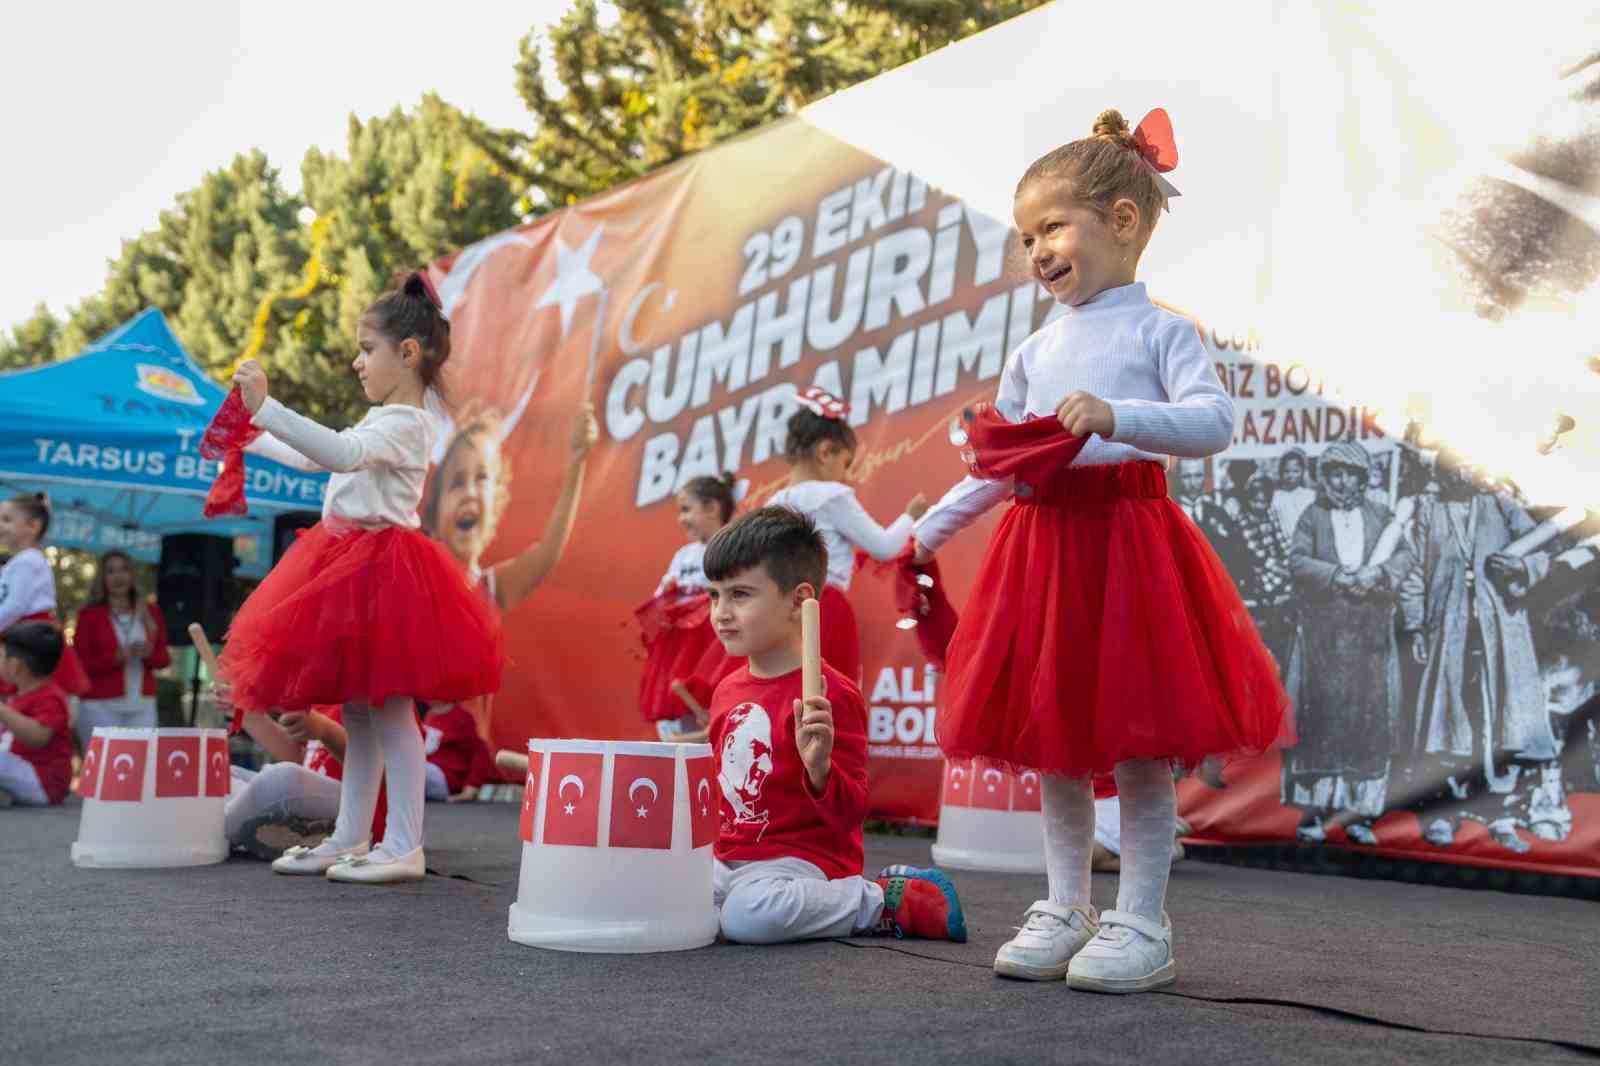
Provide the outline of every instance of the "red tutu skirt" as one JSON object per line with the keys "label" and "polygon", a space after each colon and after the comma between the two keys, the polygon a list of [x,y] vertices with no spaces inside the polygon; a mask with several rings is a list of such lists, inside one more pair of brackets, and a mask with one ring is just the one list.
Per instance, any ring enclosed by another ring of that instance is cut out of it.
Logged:
{"label": "red tutu skirt", "polygon": [[459,702],[500,689],[503,665],[503,637],[495,608],[467,582],[466,575],[444,547],[415,530],[393,527],[373,531],[322,523],[303,534],[240,609],[228,634],[223,665],[230,682],[237,720],[245,710],[294,709],[361,701],[375,707],[394,696],[441,703]]}
{"label": "red tutu skirt", "polygon": [[1153,462],[1072,467],[1084,440],[1069,436],[1053,418],[1010,424],[990,409],[970,417],[974,470],[984,477],[1015,477],[1013,505],[1000,521],[974,583],[975,592],[954,633],[937,732],[940,746],[952,758],[981,757],[1009,766],[1074,776],[1108,772],[1125,759],[1161,758],[1194,767],[1207,757],[1257,754],[1279,741],[1289,703],[1276,669],[1230,577],[1198,528],[1168,499],[1165,469]]}
{"label": "red tutu skirt", "polygon": [[[67,642],[63,631],[64,646],[61,660],[49,680],[69,696],[80,697],[90,689],[91,683],[71,643]],[[52,612],[41,612],[17,619],[18,623],[25,622],[42,621],[61,628]],[[4,679],[0,679],[0,697],[13,695],[18,690]]]}
{"label": "red tutu skirt", "polygon": [[720,644],[709,621],[709,598],[703,593],[682,597],[678,592],[670,591],[648,601],[635,610],[646,652],[646,661],[639,688],[639,708],[646,722],[678,719],[690,714],[690,709],[672,690],[673,681],[690,678],[711,646]]}

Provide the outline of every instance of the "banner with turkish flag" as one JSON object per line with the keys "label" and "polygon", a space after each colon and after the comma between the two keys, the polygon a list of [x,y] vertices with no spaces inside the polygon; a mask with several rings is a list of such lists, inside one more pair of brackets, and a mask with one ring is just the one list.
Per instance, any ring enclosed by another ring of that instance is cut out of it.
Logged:
{"label": "banner with turkish flag", "polygon": [[157,741],[157,755],[155,793],[158,798],[192,798],[200,796],[202,783],[201,737],[159,735]]}
{"label": "banner with turkish flag", "polygon": [[206,762],[205,795],[209,797],[226,797],[230,789],[230,761],[228,743],[225,736],[206,735],[205,740],[205,758]]}
{"label": "banner with turkish flag", "polygon": [[715,760],[711,755],[686,759],[687,784],[691,815],[691,846],[695,849],[714,843],[720,833],[721,798],[717,782]]}
{"label": "banner with turkish flag", "polygon": [[96,798],[98,782],[103,763],[105,738],[101,736],[92,736],[82,764],[79,783],[79,794],[85,798]]}
{"label": "banner with turkish flag", "polygon": [[600,799],[604,757],[601,753],[553,751],[549,755],[548,788],[545,803],[543,843],[547,845],[598,846]]}
{"label": "banner with turkish flag", "polygon": [[537,807],[539,777],[544,757],[543,751],[529,751],[528,756],[528,767],[524,785],[524,793],[519,822],[519,833],[522,841],[530,843],[534,840],[534,820]]}
{"label": "banner with turkish flag", "polygon": [[611,818],[609,844],[614,847],[670,849],[672,844],[677,754],[625,754],[620,750],[613,757]]}
{"label": "banner with turkish flag", "polygon": [[149,749],[148,740],[110,739],[105,748],[105,766],[99,789],[99,799],[108,802],[137,802],[141,800],[146,761]]}
{"label": "banner with turkish flag", "polygon": [[[491,590],[504,613],[509,670],[486,724],[494,747],[518,747],[529,736],[655,739],[635,704],[642,656],[626,626],[683,541],[674,495],[693,478],[731,473],[751,487],[741,507],[762,505],[790,476],[783,445],[798,390],[819,386],[846,403],[859,444],[845,478],[868,514],[887,525],[917,492],[936,498],[968,471],[951,424],[973,402],[992,400],[1008,360],[1027,338],[1070,313],[1036,282],[1011,223],[1013,193],[1027,168],[1115,104],[1133,121],[1164,107],[1183,161],[1168,177],[1180,189],[1137,267],[1156,306],[1189,319],[1234,411],[1233,438],[1211,459],[1173,459],[1170,493],[1222,558],[1296,701],[1295,745],[1180,783],[1181,810],[1203,840],[1326,843],[1436,860],[1600,877],[1600,671],[1590,653],[1600,621],[1600,361],[1595,358],[1596,208],[1572,161],[1588,159],[1593,66],[1583,64],[1590,5],[1549,5],[1537,29],[1512,42],[1490,6],[1453,11],[1450,48],[1438,47],[1438,20],[1409,5],[1152,3],[1165,32],[1145,41],[1135,69],[1114,49],[1082,54],[1074,77],[1041,85],[1034,73],[1077,28],[1073,5],[1047,5],[756,129],[442,258],[429,268],[452,324],[451,403],[433,484],[479,469],[497,471],[488,501],[430,507],[426,529]],[[940,801],[1021,808],[964,764],[945,769],[936,738],[942,680],[901,617],[894,580],[868,566],[850,585],[861,637],[871,818],[933,823]],[[571,466],[573,417],[592,402],[603,431],[588,456],[573,534],[559,566],[529,595],[514,563],[542,538]],[[1010,504],[1002,502],[941,550],[938,589],[958,613],[969,603],[985,544]],[[1365,549],[1347,562],[1328,527],[1334,474],[1359,512]],[[1249,62],[1220,64],[1194,40],[1265,35]],[[599,801],[552,773],[548,824]],[[1361,138],[1328,137],[1327,101],[1360,101]],[[1496,634],[1480,673],[1501,679],[1483,699],[1468,683],[1477,628]],[[1006,105],[963,123],[973,83]],[[1328,278],[1364,278],[1355,302]]]}

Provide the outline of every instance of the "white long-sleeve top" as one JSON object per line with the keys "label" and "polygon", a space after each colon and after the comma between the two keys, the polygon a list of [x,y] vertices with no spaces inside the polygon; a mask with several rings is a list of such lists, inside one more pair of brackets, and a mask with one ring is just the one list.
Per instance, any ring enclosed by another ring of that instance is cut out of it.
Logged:
{"label": "white long-sleeve top", "polygon": [[331,472],[323,507],[323,519],[333,518],[365,528],[399,527],[416,528],[421,524],[418,513],[436,427],[433,417],[421,408],[395,404],[372,407],[355,427],[337,432],[290,410],[269,396],[251,421],[266,432],[248,447],[247,451],[302,470]]}
{"label": "white long-sleeve top", "polygon": [[907,545],[914,523],[909,515],[902,514],[886,528],[881,526],[864,510],[851,487],[841,482],[807,481],[780,490],[769,499],[769,505],[790,507],[808,516],[816,526],[828,553],[827,582],[847,592],[854,572],[854,549],[859,548],[875,559],[882,561],[893,559]]}
{"label": "white long-sleeve top", "polygon": [[[1081,390],[1106,401],[1112,408],[1116,428],[1109,438],[1091,437],[1073,463],[1082,467],[1145,460],[1164,461],[1170,456],[1203,457],[1222,451],[1232,442],[1234,410],[1191,321],[1152,305],[1141,282],[1102,291],[1030,336],[1008,359],[998,389],[995,408],[1008,421],[1019,422],[1031,416],[1052,416],[1068,395]],[[968,477],[953,487],[916,525],[917,541],[932,551],[1011,493],[1010,482]]]}
{"label": "white long-sleeve top", "polygon": [[705,543],[698,541],[692,541],[682,546],[674,555],[656,590],[658,596],[667,589],[669,582],[673,582],[678,591],[686,595],[704,591],[709,588],[703,566]]}
{"label": "white long-sleeve top", "polygon": [[55,609],[56,599],[53,573],[43,552],[37,548],[27,548],[13,556],[0,570],[0,633],[20,619]]}

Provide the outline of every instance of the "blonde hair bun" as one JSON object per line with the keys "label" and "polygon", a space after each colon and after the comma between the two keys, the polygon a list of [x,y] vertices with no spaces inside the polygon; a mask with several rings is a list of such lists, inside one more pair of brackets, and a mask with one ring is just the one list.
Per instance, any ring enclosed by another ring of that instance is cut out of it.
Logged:
{"label": "blonde hair bun", "polygon": [[1091,135],[1096,138],[1107,140],[1129,147],[1135,146],[1130,125],[1121,112],[1115,109],[1108,109],[1101,112],[1094,122]]}

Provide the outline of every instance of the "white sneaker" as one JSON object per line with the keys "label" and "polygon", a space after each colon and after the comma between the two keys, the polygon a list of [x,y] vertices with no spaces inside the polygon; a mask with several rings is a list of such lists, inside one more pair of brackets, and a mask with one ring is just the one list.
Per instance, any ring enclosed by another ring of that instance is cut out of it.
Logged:
{"label": "white sneaker", "polygon": [[1025,913],[1024,922],[1015,937],[1001,946],[992,967],[998,975],[1017,979],[1041,981],[1061,979],[1066,976],[1071,960],[1095,935],[1099,926],[1093,909],[1080,906],[1064,907],[1046,899],[1032,904]]}
{"label": "white sneaker", "polygon": [[422,880],[426,874],[423,849],[418,847],[399,857],[391,856],[381,847],[364,856],[356,857],[328,868],[325,876],[332,881],[373,884]]}
{"label": "white sneaker", "polygon": [[297,846],[289,848],[270,865],[275,873],[290,875],[316,875],[323,874],[334,865],[368,854],[369,845],[364,843],[351,848],[339,848],[329,839],[313,847]]}
{"label": "white sneaker", "polygon": [[1171,945],[1171,925],[1165,913],[1160,924],[1136,913],[1108,910],[1102,914],[1098,933],[1071,961],[1066,980],[1072,989],[1109,993],[1128,993],[1152,990],[1174,983],[1176,974]]}

